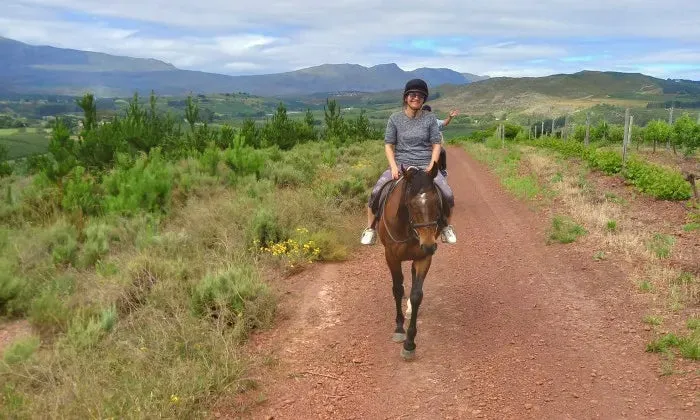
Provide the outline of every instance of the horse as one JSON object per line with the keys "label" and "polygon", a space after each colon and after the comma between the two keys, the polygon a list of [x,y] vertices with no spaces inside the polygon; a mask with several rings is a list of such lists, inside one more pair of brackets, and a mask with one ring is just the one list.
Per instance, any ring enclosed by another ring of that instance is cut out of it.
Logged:
{"label": "horse", "polygon": [[[392,182],[381,206],[377,231],[380,240],[384,247],[386,260],[392,279],[392,289],[396,307],[396,327],[391,340],[404,344],[400,355],[406,360],[412,360],[415,356],[418,310],[423,297],[423,285],[432,261],[432,257],[437,250],[437,240],[445,224],[447,207],[443,202],[442,196],[434,181],[438,171],[438,163],[434,162],[429,172],[415,167],[401,168],[399,179]],[[404,294],[402,261],[412,261],[412,281],[407,313],[410,319],[407,331],[403,329],[405,318],[402,312],[402,301]]]}

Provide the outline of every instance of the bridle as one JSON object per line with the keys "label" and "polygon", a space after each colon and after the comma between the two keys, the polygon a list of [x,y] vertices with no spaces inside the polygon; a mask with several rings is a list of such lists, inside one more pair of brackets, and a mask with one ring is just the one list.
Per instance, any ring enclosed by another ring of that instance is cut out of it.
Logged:
{"label": "bridle", "polygon": [[[414,223],[410,208],[407,203],[408,201],[408,185],[405,186],[404,196],[403,197],[400,205],[406,205],[409,216],[409,235],[406,239],[398,240],[393,236],[386,222],[386,204],[393,191],[404,178],[402,174],[401,177],[393,183],[389,191],[386,196],[382,212],[382,220],[385,229],[391,240],[396,243],[404,243],[420,238],[416,229],[424,227],[435,226],[436,230],[437,231],[443,210],[442,207],[442,195],[439,188],[433,183],[431,187],[435,189],[438,197],[439,209],[437,220],[421,223]],[[416,167],[410,167],[407,169],[414,168]],[[421,170],[423,169],[415,168]]]}

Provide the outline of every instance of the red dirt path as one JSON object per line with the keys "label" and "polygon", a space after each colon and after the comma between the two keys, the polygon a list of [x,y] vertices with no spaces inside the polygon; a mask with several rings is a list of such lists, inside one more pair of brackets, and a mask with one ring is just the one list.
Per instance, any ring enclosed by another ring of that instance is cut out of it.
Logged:
{"label": "red dirt path", "polygon": [[[238,402],[252,404],[242,417],[260,419],[335,419],[578,418],[698,418],[700,376],[692,371],[665,377],[659,375],[660,356],[643,351],[651,337],[641,322],[645,308],[614,261],[595,261],[576,245],[545,245],[547,220],[504,192],[492,174],[458,147],[448,148],[449,181],[456,195],[454,222],[459,241],[456,245],[440,244],[424,286],[424,298],[419,313],[416,359],[406,363],[400,356],[401,345],[391,341],[395,318],[390,277],[380,245],[360,248],[349,262],[318,265],[277,285],[283,295],[275,328],[251,336],[250,349],[279,360],[277,365],[262,369],[260,388],[248,392]],[[410,265],[404,264],[406,294],[410,289]],[[241,415],[222,410],[213,414],[220,418],[235,418]],[[253,403],[262,394],[263,402]]]}

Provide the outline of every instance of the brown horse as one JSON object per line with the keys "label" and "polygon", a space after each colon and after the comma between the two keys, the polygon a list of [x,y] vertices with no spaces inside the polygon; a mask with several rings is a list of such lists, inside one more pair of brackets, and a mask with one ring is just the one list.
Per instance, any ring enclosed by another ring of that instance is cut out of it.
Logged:
{"label": "brown horse", "polygon": [[[434,182],[439,166],[435,162],[429,172],[413,167],[407,169],[401,168],[401,177],[390,185],[378,222],[378,235],[385,249],[385,256],[393,281],[393,294],[396,306],[396,327],[392,341],[404,343],[401,353],[404,359],[409,360],[415,356],[415,338],[417,331],[417,317],[423,294],[422,287],[431,264],[432,257],[437,249],[437,241],[447,216],[448,206],[443,204],[442,196]],[[409,300],[411,311],[407,333],[404,329],[405,318],[402,311],[402,299],[404,294],[402,262],[412,260],[412,282]]]}

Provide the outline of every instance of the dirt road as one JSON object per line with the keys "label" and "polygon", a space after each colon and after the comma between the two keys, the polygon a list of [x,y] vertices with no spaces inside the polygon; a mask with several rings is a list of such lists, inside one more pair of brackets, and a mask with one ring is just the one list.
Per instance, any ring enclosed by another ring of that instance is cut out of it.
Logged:
{"label": "dirt road", "polygon": [[[440,244],[427,278],[419,317],[416,360],[406,363],[400,356],[401,345],[390,341],[395,321],[390,278],[381,245],[361,248],[349,262],[319,265],[295,277],[285,280],[279,318],[275,329],[252,336],[250,346],[260,355],[270,355],[280,363],[265,370],[260,387],[246,394],[249,403],[257,398],[265,400],[252,405],[245,418],[304,419],[315,418],[354,419],[545,418],[698,418],[698,373],[659,376],[659,356],[643,351],[651,336],[640,322],[645,313],[625,275],[613,261],[596,261],[575,245],[545,245],[545,233],[549,220],[507,194],[488,170],[457,147],[448,150],[449,180],[456,197],[454,222],[459,241],[456,245]],[[410,266],[405,263],[406,291],[410,286]]]}

